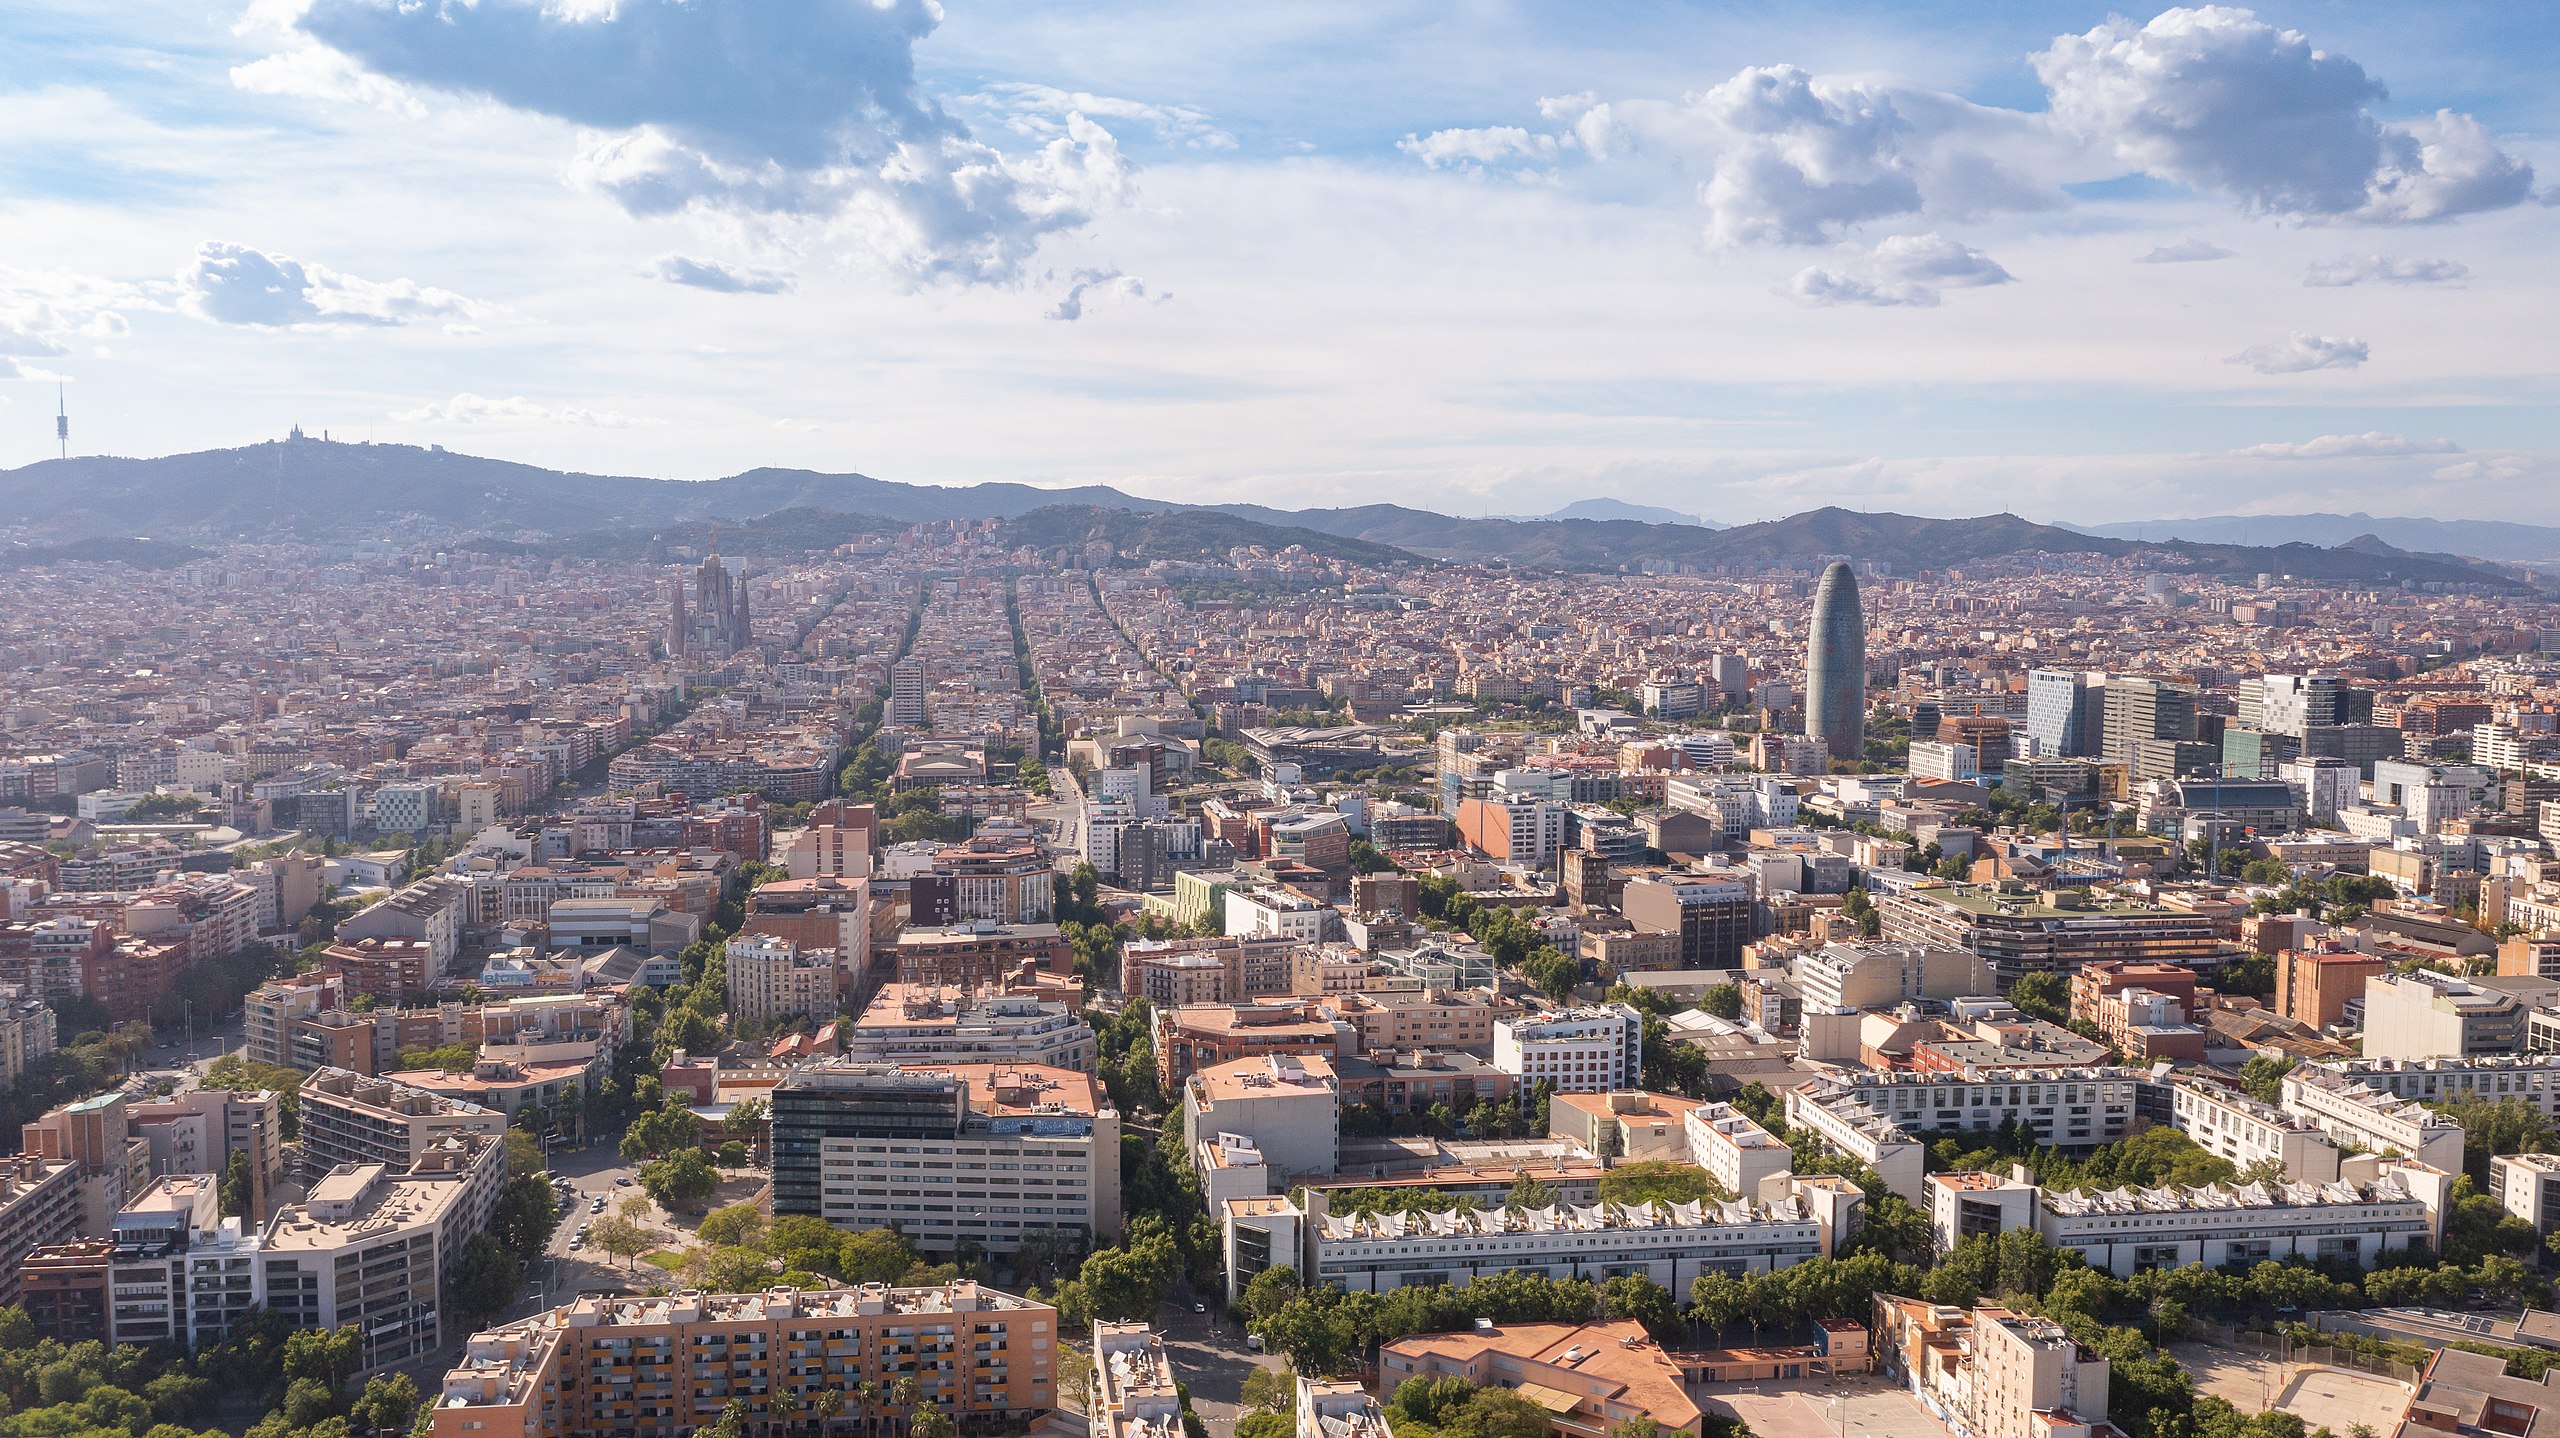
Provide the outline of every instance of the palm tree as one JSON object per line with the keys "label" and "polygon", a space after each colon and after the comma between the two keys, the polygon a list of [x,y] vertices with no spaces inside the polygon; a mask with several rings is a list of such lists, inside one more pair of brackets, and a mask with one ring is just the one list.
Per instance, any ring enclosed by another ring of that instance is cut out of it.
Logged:
{"label": "palm tree", "polygon": [[873,1433],[873,1407],[878,1402],[881,1392],[881,1385],[873,1379],[864,1378],[855,1385],[855,1395],[860,1411],[859,1427],[866,1438]]}
{"label": "palm tree", "polygon": [[897,1379],[891,1389],[892,1408],[897,1421],[898,1431],[903,1435],[910,1425],[912,1414],[921,1397],[919,1384],[912,1375],[904,1375]]}
{"label": "palm tree", "polygon": [[789,1389],[776,1388],[772,1393],[769,1406],[773,1419],[781,1424],[783,1432],[788,1435],[796,1431],[798,1416],[804,1409],[804,1405],[798,1393]]}
{"label": "palm tree", "polygon": [[846,1407],[846,1394],[840,1387],[830,1385],[821,1389],[815,1397],[814,1406],[820,1421],[821,1438],[834,1438],[834,1426]]}

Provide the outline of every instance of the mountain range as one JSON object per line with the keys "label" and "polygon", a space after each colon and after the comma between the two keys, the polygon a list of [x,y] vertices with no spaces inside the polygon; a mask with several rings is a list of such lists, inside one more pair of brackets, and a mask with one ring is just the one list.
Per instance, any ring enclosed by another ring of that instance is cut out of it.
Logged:
{"label": "mountain range", "polygon": [[2251,516],[2233,515],[2068,527],[2096,535],[2144,541],[2181,540],[2270,547],[2290,543],[2335,546],[2368,535],[2403,550],[2457,554],[2492,561],[2536,563],[2560,560],[2560,528],[2512,522],[2374,516],[2360,512],[2352,514],[2317,513]]}
{"label": "mountain range", "polygon": [[1674,511],[1604,499],[1579,501],[1539,518],[1466,518],[1388,504],[1294,511],[1247,504],[1188,506],[1096,485],[1050,489],[1015,483],[932,486],[797,469],[760,468],[705,482],[584,474],[406,445],[300,439],[154,458],[72,457],[0,472],[0,523],[21,548],[0,550],[0,565],[102,557],[166,565],[198,546],[257,540],[343,541],[387,537],[556,554],[657,556],[706,544],[715,527],[732,553],[803,554],[918,523],[993,520],[1007,543],[1059,551],[1106,538],[1124,553],[1170,558],[1222,553],[1235,545],[1291,546],[1371,565],[1438,559],[1593,572],[1805,565],[1845,556],[1907,573],[2018,555],[2141,555],[2172,571],[2228,576],[2272,572],[2337,583],[2458,582],[2520,587],[2514,574],[2433,547],[2421,552],[2387,541],[2378,528],[2434,521],[2374,521],[2342,542],[2225,537],[2204,520],[2198,532],[2124,534],[2040,524],[2007,514],[1944,520],[1832,508],[1721,529]]}

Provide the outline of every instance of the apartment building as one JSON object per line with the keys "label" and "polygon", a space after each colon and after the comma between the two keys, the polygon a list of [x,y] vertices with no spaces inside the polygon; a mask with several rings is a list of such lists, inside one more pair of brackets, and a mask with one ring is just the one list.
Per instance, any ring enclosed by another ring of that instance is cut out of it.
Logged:
{"label": "apartment building", "polygon": [[1222,930],[1226,935],[1250,938],[1283,938],[1299,944],[1315,944],[1325,941],[1329,921],[1338,921],[1338,913],[1329,906],[1299,893],[1274,886],[1260,886],[1249,889],[1231,888],[1223,895]]}
{"label": "apartment building", "polygon": [[1214,1147],[1222,1134],[1250,1140],[1276,1185],[1294,1177],[1330,1178],[1336,1170],[1339,1151],[1339,1082],[1331,1063],[1320,1057],[1268,1055],[1211,1067],[1189,1075],[1182,1088],[1183,1131],[1191,1145]]}
{"label": "apartment building", "polygon": [[2267,1161],[2282,1164],[2285,1179],[2297,1183],[2326,1183],[2338,1179],[2343,1155],[2327,1133],[2309,1120],[2210,1081],[2174,1078],[2168,1086],[2175,1126],[2197,1144],[2245,1171]]}
{"label": "apartment building", "polygon": [[2314,1184],[2285,1182],[2121,1189],[2092,1193],[2041,1189],[2025,1176],[1940,1172],[1929,1177],[1933,1233],[1941,1252],[1972,1236],[2032,1228],[2054,1246],[2079,1252],[2091,1267],[2125,1277],[2147,1268],[2250,1266],[2263,1261],[2338,1261],[2369,1269],[2385,1252],[2431,1248],[2439,1240],[2455,1174],[2403,1160],[2388,1160],[2375,1179]]}
{"label": "apartment building", "polygon": [[2507,1213],[2533,1224],[2538,1234],[2547,1234],[2560,1226],[2560,1156],[2541,1153],[2493,1156],[2490,1161],[2490,1190]]}
{"label": "apartment building", "polygon": [[1356,1048],[1356,1031],[1312,999],[1260,999],[1245,1003],[1186,1006],[1154,1013],[1154,1040],[1160,1088],[1171,1094],[1195,1071],[1244,1058],[1282,1054],[1339,1057]]}
{"label": "apartment building", "polygon": [[1829,1241],[1815,1205],[1798,1195],[1771,1202],[1734,1202],[1626,1207],[1607,1203],[1536,1210],[1490,1209],[1463,1212],[1332,1216],[1324,1190],[1307,1190],[1302,1208],[1286,1199],[1238,1200],[1227,1205],[1226,1224],[1251,1220],[1255,1205],[1283,1204],[1302,1247],[1296,1267],[1309,1283],[1327,1283],[1350,1291],[1383,1292],[1411,1284],[1465,1285],[1488,1273],[1517,1272],[1568,1278],[1601,1271],[1641,1273],[1675,1292],[1687,1292],[1696,1277],[1708,1272],[1739,1274],[1781,1269],[1825,1253]]}
{"label": "apartment building", "polygon": [[82,1233],[81,1164],[65,1159],[25,1153],[0,1158],[0,1308],[19,1301],[22,1263],[40,1248],[70,1242]]}
{"label": "apartment building", "polygon": [[757,1030],[791,1019],[833,1015],[837,1010],[838,965],[836,951],[830,948],[805,949],[790,939],[743,933],[726,940],[725,953],[730,1015],[737,1024]]}
{"label": "apartment building", "polygon": [[506,1177],[503,1143],[473,1136],[444,1139],[404,1172],[381,1163],[345,1163],[318,1176],[303,1203],[282,1207],[266,1227],[257,1258],[264,1305],[303,1328],[327,1330],[354,1325],[362,1335],[360,1372],[413,1362],[435,1351],[443,1340],[441,1292],[471,1237],[489,1228]]}
{"label": "apartment building", "polygon": [[[1586,1325],[1542,1324],[1481,1325],[1466,1332],[1415,1335],[1382,1345],[1378,1360],[1380,1387],[1388,1392],[1410,1378],[1457,1378],[1476,1385],[1514,1390],[1540,1405],[1552,1430],[1563,1438],[1599,1438],[1631,1420],[1649,1419],[1661,1433],[1697,1435],[1703,1431],[1703,1413],[1688,1396],[1682,1371],[1636,1321],[1624,1320]],[[1302,1425],[1300,1438],[1311,1438]]]}
{"label": "apartment building", "polygon": [[1297,1438],[1390,1438],[1389,1426],[1380,1403],[1356,1381],[1329,1380],[1321,1381],[1300,1378],[1296,1381],[1294,1411]]}
{"label": "apartment building", "polygon": [[2286,1073],[2282,1081],[2280,1109],[2315,1124],[2333,1138],[2367,1152],[2393,1152],[2436,1167],[2458,1171],[2463,1166],[2463,1132],[2458,1122],[2445,1114],[2320,1065],[2303,1064]]}
{"label": "apartment building", "polygon": [[1620,913],[1640,930],[1678,936],[1677,969],[1740,968],[1743,948],[1757,936],[1757,914],[1751,888],[1740,880],[1685,874],[1663,874],[1630,878],[1620,893]]}
{"label": "apartment building", "polygon": [[331,1009],[341,1008],[345,1001],[344,981],[336,975],[316,972],[265,982],[244,998],[245,1052],[250,1061],[282,1067],[295,1067],[293,1045],[299,1022]]}
{"label": "apartment building", "polygon": [[1969,1068],[1958,1072],[1852,1071],[1845,1076],[1848,1088],[1869,1108],[1913,1134],[1990,1131],[2012,1120],[2041,1143],[2066,1148],[2094,1147],[2126,1137],[2138,1113],[2142,1076],[2136,1070],[2090,1066],[2086,1068]]}
{"label": "apartment building", "polygon": [[966,1428],[1032,1421],[1056,1405],[1057,1317],[1054,1308],[962,1280],[940,1288],[770,1289],[760,1294],[707,1294],[690,1290],[653,1298],[582,1297],[571,1304],[475,1334],[441,1384],[433,1409],[432,1438],[565,1438],[615,1432],[641,1438],[681,1438],[709,1427],[734,1397],[745,1397],[757,1425],[778,1421],[774,1398],[788,1392],[806,1416],[822,1392],[851,1393],[867,1381],[883,1394],[904,1377]]}
{"label": "apartment building", "polygon": [[1326,998],[1324,1006],[1355,1029],[1359,1050],[1364,1056],[1426,1048],[1482,1050],[1492,1046],[1496,1016],[1505,1007],[1484,991],[1427,990],[1423,991],[1350,991]]}
{"label": "apartment building", "polygon": [[2532,993],[2551,987],[2551,980],[2469,980],[2427,970],[2407,974],[2374,976],[2363,987],[2364,1021],[2362,1057],[2413,1059],[2522,1053]]}
{"label": "apartment building", "polygon": [[109,1341],[116,1344],[175,1343],[187,1349],[228,1337],[234,1324],[263,1300],[264,1287],[258,1259],[263,1243],[258,1228],[220,1214],[215,1176],[187,1175],[159,1178],[116,1215],[110,1233],[111,1252],[102,1259],[110,1279]]}
{"label": "apartment building", "polygon": [[1908,1387],[1933,1414],[1970,1438],[2123,1438],[2108,1420],[2110,1364],[2078,1345],[2056,1321],[1987,1305],[1970,1310],[1878,1293],[1875,1297],[1874,1339],[1888,1376]]}
{"label": "apartment building", "polygon": [[2426,1105],[2473,1097],[2492,1102],[2513,1097],[2549,1116],[2560,1119],[2560,1054],[2485,1055],[2467,1058],[2375,1058],[2320,1062],[2316,1067],[2348,1081]]}
{"label": "apartment building", "polygon": [[2324,1032],[2343,1021],[2348,1003],[2362,1001],[2368,980],[2388,973],[2389,961],[2381,956],[2347,951],[2289,949],[2276,957],[2276,1010],[2286,1017]]}
{"label": "apartment building", "polygon": [[441,973],[433,947],[423,939],[395,938],[363,938],[333,943],[322,951],[320,970],[341,979],[346,997],[367,997],[394,1007],[424,1001]]}
{"label": "apartment building", "polygon": [[989,993],[892,983],[884,985],[856,1019],[838,1026],[843,1057],[852,1062],[933,1065],[960,1063],[1019,1063],[1094,1073],[1098,1060],[1098,1040],[1091,1026],[1067,1003],[1026,993]]}
{"label": "apartment building", "polygon": [[2027,972],[2072,972],[2089,961],[2112,960],[2182,964],[2213,960],[2223,946],[2209,915],[2097,899],[2068,889],[2033,896],[1967,886],[1922,886],[1888,891],[1877,900],[1885,942],[1966,949],[1987,959],[2002,991]]}
{"label": "apartment building", "polygon": [[1558,1092],[1604,1093],[1641,1086],[1642,1018],[1633,1008],[1622,1003],[1606,1003],[1495,1021],[1493,1036],[1493,1066],[1525,1087],[1549,1080]]}
{"label": "apartment building", "polygon": [[1728,1193],[1745,1198],[1759,1194],[1762,1179],[1792,1171],[1792,1154],[1789,1148],[1747,1116],[1726,1103],[1709,1103],[1690,1108],[1683,1117],[1688,1161],[1703,1171]]}
{"label": "apartment building", "polygon": [[1119,1115],[1092,1076],[1070,1070],[1011,1064],[965,1064],[929,1069],[836,1061],[810,1063],[787,1073],[771,1092],[775,1214],[816,1216],[851,1230],[899,1225],[911,1240],[929,1251],[952,1251],[965,1239],[997,1255],[1012,1253],[1028,1237],[1058,1233],[1085,1234],[1106,1243],[1121,1232]]}
{"label": "apartment building", "polygon": [[508,1117],[499,1110],[452,1099],[398,1081],[370,1077],[337,1067],[313,1071],[298,1092],[303,1173],[311,1178],[347,1166],[381,1164],[395,1173],[407,1173],[429,1149],[449,1138],[468,1135],[502,1138]]}
{"label": "apartment building", "polygon": [[31,1062],[54,1053],[58,1042],[57,1017],[49,1005],[23,985],[0,986],[0,1089],[14,1090]]}
{"label": "apartment building", "polygon": [[1819,1079],[1810,1085],[1786,1090],[1783,1101],[1788,1126],[1811,1131],[1837,1151],[1857,1159],[1876,1173],[1888,1190],[1916,1205],[1925,1201],[1926,1148],[1889,1116],[1870,1106],[1855,1089],[1828,1079]]}
{"label": "apartment building", "polygon": [[267,1190],[284,1179],[283,1099],[271,1091],[242,1092],[214,1089],[197,1089],[131,1105],[128,1114],[129,1130],[150,1142],[152,1172],[162,1175],[223,1174],[233,1152],[247,1155],[252,1185],[250,1218],[264,1218]]}
{"label": "apartment building", "polygon": [[1919,999],[1944,1000],[1997,993],[1997,984],[1985,959],[1965,949],[1899,944],[1833,942],[1795,957],[1790,970],[1806,1007],[1816,1011],[1882,1009]]}
{"label": "apartment building", "polygon": [[1182,1438],[1181,1391],[1160,1339],[1144,1322],[1095,1322],[1090,1355],[1091,1374],[1084,1411],[1094,1438]]}

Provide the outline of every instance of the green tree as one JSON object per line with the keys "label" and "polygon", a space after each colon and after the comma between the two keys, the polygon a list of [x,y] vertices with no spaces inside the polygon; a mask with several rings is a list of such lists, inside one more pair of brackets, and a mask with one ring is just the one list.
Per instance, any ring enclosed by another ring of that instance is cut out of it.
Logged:
{"label": "green tree", "polygon": [[2039,972],[2019,976],[2006,995],[2011,1004],[2029,1016],[2059,1025],[2066,1025],[2070,1022],[2068,978],[2060,974]]}
{"label": "green tree", "polygon": [[766,1226],[764,1215],[755,1203],[749,1202],[726,1206],[712,1211],[700,1223],[697,1235],[703,1243],[715,1246],[762,1247]]}
{"label": "green tree", "polygon": [[1598,1288],[1600,1312],[1610,1320],[1631,1320],[1641,1323],[1657,1342],[1676,1345],[1685,1335],[1685,1326],[1680,1319],[1678,1302],[1674,1295],[1642,1274],[1625,1274],[1603,1280]]}
{"label": "green tree", "polygon": [[230,1155],[218,1187],[219,1212],[226,1217],[248,1217],[252,1200],[253,1180],[248,1154],[242,1150],[234,1150]]}
{"label": "green tree", "polygon": [[348,1418],[350,1432],[357,1434],[406,1434],[416,1421],[422,1397],[413,1379],[406,1373],[373,1376],[349,1408]]}
{"label": "green tree", "polygon": [[1700,997],[1699,1008],[1709,1015],[1726,1020],[1737,1020],[1741,1019],[1743,999],[1739,985],[1724,982],[1707,988]]}
{"label": "green tree", "polygon": [[641,1188],[662,1207],[669,1210],[697,1208],[719,1188],[719,1174],[702,1149],[695,1147],[678,1150],[669,1156],[643,1165],[639,1174]]}
{"label": "green tree", "polygon": [[1629,1206],[1653,1202],[1680,1203],[1705,1199],[1734,1197],[1703,1170],[1690,1164],[1661,1160],[1620,1164],[1601,1177],[1597,1186],[1600,1200]]}
{"label": "green tree", "polygon": [[2282,1098],[2282,1078],[2295,1067],[2296,1060],[2290,1056],[2271,1052],[2263,1052],[2253,1056],[2243,1063],[2238,1073],[2240,1085],[2251,1097],[2263,1103],[2277,1104]]}
{"label": "green tree", "polygon": [[513,1299],[523,1280],[522,1265],[504,1243],[488,1232],[475,1234],[466,1245],[448,1285],[450,1296],[468,1324],[477,1325],[502,1312]]}

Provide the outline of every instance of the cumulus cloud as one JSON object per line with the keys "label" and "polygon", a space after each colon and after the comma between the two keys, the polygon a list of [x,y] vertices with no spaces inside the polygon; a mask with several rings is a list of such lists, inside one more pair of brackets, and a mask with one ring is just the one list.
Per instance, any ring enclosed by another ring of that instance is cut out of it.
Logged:
{"label": "cumulus cloud", "polygon": [[2290,374],[2324,369],[2357,367],[2369,358],[2369,345],[2361,339],[2333,337],[2294,332],[2284,339],[2254,345],[2229,358],[2229,363],[2246,365],[2263,374]]}
{"label": "cumulus cloud", "polygon": [[[2469,117],[2450,111],[2387,124],[2370,113],[2385,89],[2357,63],[2234,7],[2171,8],[2142,25],[2119,19],[2058,39],[2031,59],[2049,95],[2042,111],[1980,105],[1941,91],[1812,73],[1791,64],[1756,65],[1675,101],[1579,93],[1540,100],[1541,126],[1498,125],[1409,135],[1399,148],[1424,164],[1443,169],[1531,168],[1566,177],[1611,161],[1705,207],[1712,244],[1819,244],[1871,223],[1925,216],[1940,223],[2069,205],[2067,185],[2139,172],[2234,200],[2246,211],[2301,221],[2393,223],[2435,220],[2514,205],[2530,197],[2534,172]],[[2220,248],[2192,239],[2144,257],[2154,263],[2223,257]],[[1619,199],[1635,186],[1623,177],[1601,182]]]}
{"label": "cumulus cloud", "polygon": [[1161,303],[1172,298],[1169,292],[1151,293],[1142,281],[1111,269],[1080,269],[1070,273],[1068,288],[1046,313],[1047,319],[1072,322],[1081,318],[1088,303],[1105,301]]}
{"label": "cumulus cloud", "polygon": [[23,380],[57,382],[64,380],[67,376],[26,364],[23,360],[0,354],[0,381],[12,381]]}
{"label": "cumulus cloud", "polygon": [[2159,246],[2138,258],[2137,262],[2150,264],[2202,262],[2232,257],[2235,252],[2201,239],[2191,237],[2174,244]]}
{"label": "cumulus cloud", "polygon": [[2230,451],[2233,458],[2286,461],[2394,458],[2407,456],[2461,453],[2461,447],[2448,439],[2418,439],[2371,430],[2362,434],[2328,435],[2298,442],[2271,442]]}
{"label": "cumulus cloud", "polygon": [[2079,35],[2064,35],[2032,59],[2058,123],[2139,171],[2234,199],[2250,212],[2298,218],[2392,222],[2436,219],[2517,204],[2532,190],[2532,167],[2499,149],[2474,120],[2448,111],[2407,125],[2380,123],[2366,107],[2385,96],[2384,87],[2351,58],[2315,48],[2301,32],[2277,29],[2243,8],[2206,7],[2166,10],[2142,26],[2118,17]]}
{"label": "cumulus cloud", "polygon": [[1551,162],[1561,150],[1556,137],[1533,133],[1519,126],[1492,127],[1443,129],[1421,136],[1409,134],[1397,144],[1399,150],[1433,168],[1477,169],[1515,161]]}
{"label": "cumulus cloud", "polygon": [[1207,112],[1191,106],[1158,104],[1022,82],[1001,82],[988,85],[982,92],[961,98],[961,103],[990,114],[1015,133],[1046,140],[1065,133],[1068,116],[1080,115],[1101,121],[1124,121],[1147,127],[1168,144],[1205,152],[1236,149],[1236,137],[1213,124]]}
{"label": "cumulus cloud", "polygon": [[350,59],[364,73],[419,90],[478,97],[581,127],[582,139],[570,175],[640,217],[702,210],[771,224],[806,223],[869,248],[907,283],[1016,281],[1043,235],[1082,228],[1097,209],[1126,197],[1132,172],[1107,129],[1071,108],[1033,152],[1011,156],[983,143],[926,92],[915,77],[913,47],[939,24],[935,0],[764,0],[748,5],[690,0],[499,0],[431,5],[402,0],[310,0],[291,33]]}
{"label": "cumulus cloud", "polygon": [[2302,284],[2317,287],[2341,287],[2371,282],[2397,285],[2456,284],[2470,277],[2467,265],[2444,259],[2399,259],[2376,255],[2346,257],[2334,262],[2312,264],[2303,273]]}
{"label": "cumulus cloud", "polygon": [[1898,143],[1908,128],[1887,92],[1873,86],[1817,79],[1795,66],[1746,69],[1692,101],[1690,110],[1722,133],[1713,175],[1700,190],[1711,237],[1729,243],[1769,240],[1800,244],[1819,242],[1837,230],[1867,220],[1911,213],[1922,206],[1920,187]]}
{"label": "cumulus cloud", "polygon": [[211,241],[200,246],[194,265],[177,276],[179,305],[189,312],[218,323],[271,327],[348,325],[397,326],[420,320],[468,318],[485,312],[487,307],[448,291],[420,285],[406,278],[379,283],[317,265],[235,244]]}
{"label": "cumulus cloud", "polygon": [[492,398],[464,391],[445,401],[429,403],[415,409],[394,413],[391,418],[399,422],[443,425],[510,424],[532,423],[621,429],[639,423],[615,411],[563,406],[546,406],[519,396]]}
{"label": "cumulus cloud", "polygon": [[674,254],[659,257],[651,271],[656,277],[670,283],[724,293],[774,294],[787,292],[795,288],[796,280],[789,273]]}
{"label": "cumulus cloud", "polygon": [[1935,306],[1944,288],[1970,288],[2012,283],[2015,277],[1985,254],[1937,233],[1888,237],[1854,265],[1843,269],[1809,267],[1795,275],[1787,290],[1799,303],[1816,307],[1852,304],[1879,306]]}

